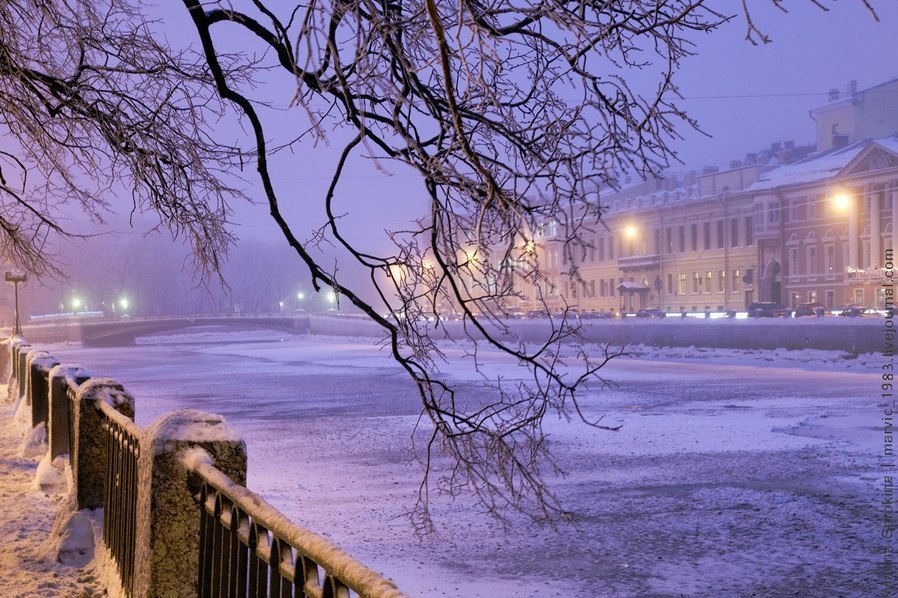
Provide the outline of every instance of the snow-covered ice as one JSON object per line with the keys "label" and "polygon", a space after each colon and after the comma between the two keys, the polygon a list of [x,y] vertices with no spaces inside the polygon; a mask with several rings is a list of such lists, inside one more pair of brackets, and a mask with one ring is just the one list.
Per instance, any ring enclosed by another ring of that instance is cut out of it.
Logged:
{"label": "snow-covered ice", "polygon": [[[493,597],[595,595],[875,595],[881,562],[878,454],[882,449],[877,373],[882,358],[810,350],[794,352],[632,348],[633,357],[614,360],[601,372],[612,386],[587,392],[582,400],[588,415],[605,415],[604,423],[623,424],[619,432],[603,432],[557,418],[545,423],[552,449],[567,475],[552,480],[559,498],[574,514],[574,523],[541,529],[516,516],[508,529],[481,513],[469,499],[433,498],[436,533],[417,539],[408,518],[420,481],[420,467],[409,457],[409,439],[420,411],[414,388],[401,370],[371,341],[258,333],[161,336],[157,343],[125,349],[50,348],[62,362],[79,362],[95,374],[117,378],[136,399],[137,422],[144,427],[168,409],[187,408],[222,414],[248,444],[250,487],[295,521],[331,539],[365,564],[392,578],[411,596]],[[469,393],[485,393],[477,373],[450,365],[443,374]],[[485,360],[508,380],[523,374],[521,369],[488,352]],[[466,347],[447,343],[443,348],[451,357],[461,357]]]}

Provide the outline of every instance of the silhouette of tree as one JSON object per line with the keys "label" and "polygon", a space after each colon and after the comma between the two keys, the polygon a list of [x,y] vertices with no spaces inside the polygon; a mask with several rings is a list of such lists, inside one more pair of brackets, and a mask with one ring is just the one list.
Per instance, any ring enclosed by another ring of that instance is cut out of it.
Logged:
{"label": "silhouette of tree", "polygon": [[[574,281],[586,234],[602,223],[599,189],[617,186],[617,175],[625,170],[649,176],[676,159],[669,142],[683,129],[698,126],[677,104],[676,73],[681,60],[695,51],[692,38],[731,19],[703,0],[618,0],[594,2],[311,0],[304,2],[182,2],[195,30],[196,46],[176,49],[166,43],[137,0],[12,0],[0,4],[0,111],[7,134],[19,147],[0,152],[3,245],[14,261],[31,270],[51,269],[41,251],[48,234],[62,232],[60,209],[76,202],[93,218],[100,219],[109,193],[129,189],[135,210],[158,213],[159,224],[188,239],[201,268],[214,273],[233,238],[227,227],[230,203],[244,193],[234,173],[252,164],[273,220],[310,273],[315,288],[329,288],[385,328],[393,356],[412,377],[421,396],[428,437],[420,455],[424,468],[417,521],[426,528],[430,464],[435,450],[451,457],[455,466],[438,487],[472,492],[494,515],[518,508],[541,520],[563,514],[543,476],[552,466],[541,422],[552,412],[603,428],[581,410],[578,391],[615,353],[566,349],[565,342],[577,338],[580,324],[566,309],[547,326],[545,338],[537,345],[523,343],[505,316],[520,302],[522,279],[539,291],[534,300],[548,314],[550,301],[565,303],[542,268],[554,254]],[[429,200],[429,214],[410,230],[394,231],[392,251],[376,255],[346,232],[334,202],[351,160],[361,157],[383,169],[406,168],[418,173]],[[277,185],[272,157],[297,145],[345,140],[326,194],[314,199],[326,210],[327,224],[309,241],[301,239],[282,213],[286,191]],[[440,349],[434,342],[450,324],[438,318],[456,310],[475,347],[493,346],[529,370],[527,382],[499,385],[491,400],[462,399],[439,374]],[[314,252],[321,242],[333,243],[367,272],[367,288],[346,279]],[[267,107],[288,105],[306,120],[284,143]],[[245,126],[250,147],[222,143],[215,127],[233,118]],[[749,42],[767,43],[745,0],[741,3]],[[289,88],[289,98],[272,97],[273,81]],[[825,9],[825,0],[807,0]]]}

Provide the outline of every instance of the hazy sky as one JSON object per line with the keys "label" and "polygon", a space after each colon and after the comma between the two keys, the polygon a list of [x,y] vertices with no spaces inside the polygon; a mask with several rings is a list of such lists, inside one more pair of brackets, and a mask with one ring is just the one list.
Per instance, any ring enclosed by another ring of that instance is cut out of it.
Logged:
{"label": "hazy sky", "polygon": [[[860,90],[898,77],[898,0],[871,0],[881,20],[877,23],[859,0],[837,0],[828,12],[815,8],[809,0],[783,0],[789,14],[775,8],[770,0],[749,0],[755,22],[773,41],[757,47],[745,40],[746,24],[741,14],[712,34],[696,37],[695,56],[686,60],[677,78],[683,95],[682,107],[702,124],[709,137],[683,129],[686,139],[674,144],[687,167],[724,163],[769,146],[770,142],[792,140],[799,144],[815,141],[815,129],[807,111],[826,102],[829,89],[844,89],[850,80],[856,80]],[[346,220],[355,238],[383,240],[383,228],[400,228],[415,217],[426,215],[427,206],[418,175],[392,168],[393,175],[387,177],[357,157],[338,190],[338,203],[352,213]],[[290,167],[276,169],[275,177],[292,224],[301,230],[317,222],[315,202],[324,196],[338,147],[319,148],[299,147],[296,153],[279,159]],[[240,235],[267,235],[275,231],[263,207],[239,211]],[[720,0],[717,4],[725,14],[738,11],[738,0]]]}
{"label": "hazy sky", "polygon": [[[680,87],[687,100],[682,104],[692,116],[698,118],[712,139],[694,134],[678,145],[683,162],[698,165],[744,158],[745,153],[767,147],[770,142],[792,140],[798,144],[815,142],[815,129],[807,111],[827,102],[828,90],[836,88],[843,92],[849,81],[856,80],[861,90],[898,77],[898,3],[894,0],[871,0],[880,18],[880,23],[874,21],[860,0],[838,0],[828,13],[814,7],[809,0],[784,0],[790,12],[786,15],[766,0],[749,0],[756,23],[773,41],[763,46],[753,46],[744,39],[746,29],[744,19],[737,18],[713,34],[697,41],[697,56],[688,59],[680,73]],[[736,0],[724,0],[718,3],[732,10],[737,4]]]}
{"label": "hazy sky", "polygon": [[[790,11],[787,15],[773,6],[772,0],[748,0],[757,25],[772,38],[772,43],[755,47],[745,40],[746,23],[740,15],[714,33],[696,37],[695,57],[686,59],[678,76],[683,108],[703,125],[710,138],[683,130],[686,139],[674,144],[687,167],[724,163],[768,146],[771,142],[792,140],[799,144],[815,140],[814,126],[807,111],[826,102],[830,88],[844,90],[849,80],[856,80],[860,90],[898,77],[898,0],[869,0],[880,15],[880,23],[875,22],[860,0],[833,0],[829,13],[815,8],[810,0],[782,0]],[[357,156],[351,163],[337,194],[337,210],[350,213],[346,220],[355,241],[383,246],[384,229],[405,229],[410,221],[427,215],[427,204],[418,175],[388,164],[392,177],[379,172],[365,159]],[[275,158],[273,176],[286,214],[302,240],[322,221],[321,204],[341,145],[333,142],[332,146],[303,144]],[[264,204],[250,207],[239,205],[234,219],[238,236],[273,239],[282,242]],[[161,2],[156,8],[174,28],[170,32],[178,42],[195,43],[196,35],[182,6]],[[258,53],[258,43],[251,38],[225,38],[233,29],[216,30],[216,41],[232,48],[252,47]],[[720,11],[737,13],[741,4],[738,0],[717,0]],[[251,183],[251,194],[262,200],[252,166],[244,174]],[[284,122],[301,124],[303,113],[296,109],[284,112]],[[288,85],[279,101],[286,107],[293,92]],[[277,133],[293,130],[287,123]],[[122,204],[129,206],[126,192]]]}

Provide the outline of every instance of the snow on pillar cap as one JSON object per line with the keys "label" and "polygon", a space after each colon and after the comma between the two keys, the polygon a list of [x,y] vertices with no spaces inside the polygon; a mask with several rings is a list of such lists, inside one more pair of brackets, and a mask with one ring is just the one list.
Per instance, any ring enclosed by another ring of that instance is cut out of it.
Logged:
{"label": "snow on pillar cap", "polygon": [[179,442],[194,442],[198,443],[217,442],[223,442],[242,443],[242,438],[237,431],[227,424],[223,416],[186,408],[169,412],[161,416],[147,428],[147,435],[152,439]]}
{"label": "snow on pillar cap", "polygon": [[74,381],[78,379],[88,379],[90,376],[86,369],[79,365],[60,364],[55,366],[50,370],[49,375],[52,378],[63,378]]}
{"label": "snow on pillar cap", "polygon": [[118,410],[121,405],[130,404],[133,411],[134,398],[128,393],[124,389],[121,383],[111,378],[91,378],[78,387],[77,396],[77,401],[85,400],[104,401]]}

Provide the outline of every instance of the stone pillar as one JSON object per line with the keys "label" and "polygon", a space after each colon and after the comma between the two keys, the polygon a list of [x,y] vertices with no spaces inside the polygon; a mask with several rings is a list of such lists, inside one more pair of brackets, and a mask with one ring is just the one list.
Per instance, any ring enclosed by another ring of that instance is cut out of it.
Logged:
{"label": "stone pillar", "polygon": [[882,251],[881,236],[881,197],[883,192],[879,191],[872,191],[870,195],[870,242],[871,264],[881,268],[884,262]]}
{"label": "stone pillar", "polygon": [[30,368],[30,393],[32,412],[32,426],[36,427],[42,422],[48,425],[49,409],[49,384],[48,375],[50,370],[60,362],[50,354],[44,354],[32,358]]}
{"label": "stone pillar", "polygon": [[848,256],[849,266],[853,268],[860,268],[859,251],[859,245],[858,214],[860,207],[858,204],[863,200],[861,194],[854,194],[848,206],[848,240],[849,252]]}
{"label": "stone pillar", "polygon": [[14,362],[17,393],[15,398],[19,399],[25,396],[26,376],[26,358],[27,354],[31,349],[31,344],[23,343],[16,347],[15,364]]}
{"label": "stone pillar", "polygon": [[49,397],[49,408],[48,444],[51,461],[60,455],[69,453],[69,418],[68,389],[70,385],[78,386],[90,378],[86,370],[78,366],[57,365],[50,370],[48,375]]}
{"label": "stone pillar", "polygon": [[103,491],[106,466],[106,456],[105,435],[102,429],[103,416],[99,408],[100,402],[105,402],[124,415],[133,419],[134,415],[134,400],[116,380],[105,378],[92,378],[80,385],[71,412],[74,422],[73,428],[76,432],[70,461],[77,490],[78,509],[94,509],[103,507]]}
{"label": "stone pillar", "polygon": [[245,443],[226,423],[222,416],[186,409],[164,414],[146,430],[145,440],[142,444],[139,469],[134,582],[133,595],[147,597],[192,597],[197,595],[198,575],[200,508],[197,501],[198,487],[192,487],[184,462],[184,451],[198,447],[206,451],[216,467],[238,484],[245,486],[247,460]]}
{"label": "stone pillar", "polygon": [[12,401],[14,390],[17,386],[18,347],[25,343],[21,337],[14,337],[9,339],[8,351],[4,351],[7,357],[6,372],[7,378],[8,392],[7,399]]}

